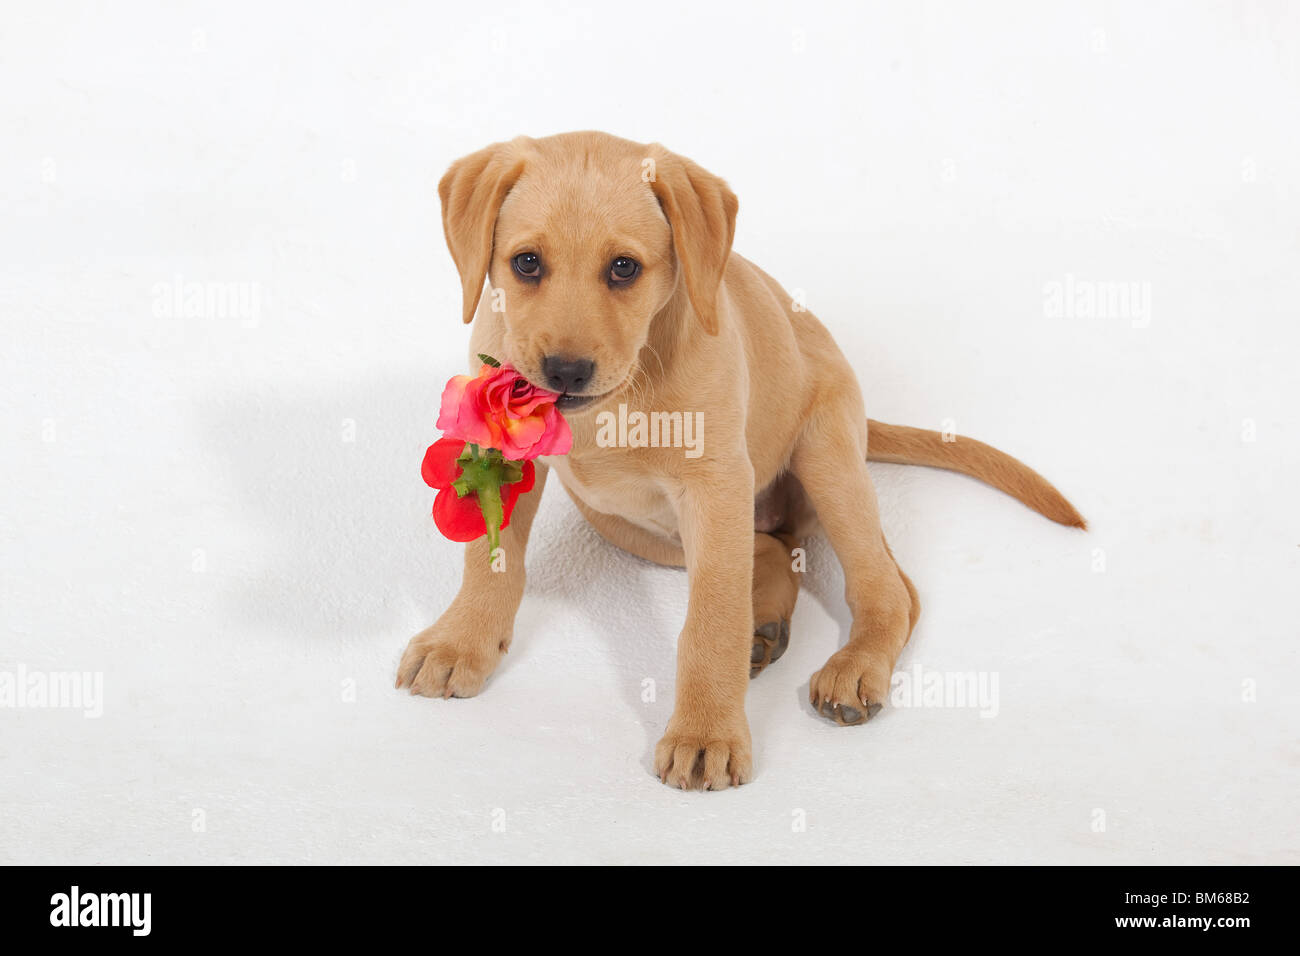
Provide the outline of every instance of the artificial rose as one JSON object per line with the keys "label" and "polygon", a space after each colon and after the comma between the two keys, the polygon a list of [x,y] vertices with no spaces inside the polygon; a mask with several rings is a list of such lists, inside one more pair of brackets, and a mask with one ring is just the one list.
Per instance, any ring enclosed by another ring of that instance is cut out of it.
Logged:
{"label": "artificial rose", "polygon": [[569,425],[555,405],[558,394],[535,387],[508,364],[497,367],[485,363],[476,376],[460,375],[452,378],[444,390],[437,426],[448,437],[475,444],[485,449],[498,449],[506,460],[528,461],[543,455],[562,455],[568,453],[573,441]]}
{"label": "artificial rose", "polygon": [[[467,454],[468,448],[464,440],[444,437],[427,449],[421,468],[422,476],[428,485],[439,490],[433,505],[433,518],[442,534],[453,541],[470,542],[488,533],[495,548],[496,531],[508,526],[511,514],[519,496],[534,487],[535,469],[531,461],[522,462],[517,481],[503,481],[497,486],[502,514],[499,528],[490,533],[478,492],[464,485],[465,467],[479,465],[479,458],[464,462],[460,459]],[[513,462],[495,461],[492,467],[510,472]],[[454,485],[462,483],[464,494]],[[477,448],[471,454],[478,456]]]}

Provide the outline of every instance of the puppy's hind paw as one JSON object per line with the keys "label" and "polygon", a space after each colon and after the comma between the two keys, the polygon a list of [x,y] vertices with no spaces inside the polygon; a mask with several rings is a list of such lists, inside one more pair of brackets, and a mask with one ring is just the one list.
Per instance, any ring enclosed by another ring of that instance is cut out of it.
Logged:
{"label": "puppy's hind paw", "polygon": [[864,723],[879,712],[888,696],[890,669],[871,657],[846,648],[831,657],[823,668],[811,677],[809,687],[810,702],[817,713],[841,726],[851,726]]}
{"label": "puppy's hind paw", "polygon": [[770,664],[779,659],[788,650],[790,635],[790,624],[788,620],[782,619],[778,621],[770,621],[755,628],[751,656],[750,678],[754,678]]}

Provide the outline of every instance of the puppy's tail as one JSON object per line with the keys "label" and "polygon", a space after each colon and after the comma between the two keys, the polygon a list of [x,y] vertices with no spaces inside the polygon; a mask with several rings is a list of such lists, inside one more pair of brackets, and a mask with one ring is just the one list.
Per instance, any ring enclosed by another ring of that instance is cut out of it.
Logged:
{"label": "puppy's tail", "polygon": [[960,436],[954,441],[945,441],[939,432],[883,423],[868,419],[868,449],[867,460],[909,465],[921,465],[956,471],[976,478],[1004,492],[1053,521],[1068,526],[1086,529],[1086,522],[1065,497],[1043,477],[1015,458],[978,440]]}

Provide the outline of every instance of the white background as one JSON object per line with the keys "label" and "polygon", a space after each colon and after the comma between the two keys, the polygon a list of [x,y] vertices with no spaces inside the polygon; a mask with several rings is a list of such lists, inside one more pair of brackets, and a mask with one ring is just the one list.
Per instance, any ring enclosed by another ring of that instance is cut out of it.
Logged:
{"label": "white background", "polygon": [[[1036,4],[410,4],[222,3],[8,4],[0,37],[2,412],[0,667],[103,672],[104,716],[14,707],[0,711],[0,862],[104,862],[1298,862],[1296,408],[1300,155],[1300,12],[1287,2]],[[902,666],[998,674],[1000,711],[892,707],[863,727],[842,730],[811,715],[806,681],[847,634],[841,575],[827,546],[814,542],[789,654],[751,685],[756,780],[728,793],[679,794],[651,777],[651,753],[671,711],[674,641],[684,615],[686,580],[604,545],[554,484],[543,500],[514,647],[480,698],[443,703],[392,690],[395,663],[408,638],[440,614],[459,584],[460,550],[436,534],[419,468],[443,382],[465,362],[458,283],[441,235],[435,183],[451,160],[498,139],[588,128],[664,143],[727,178],[741,199],[736,248],[807,299],[857,367],[873,418],[970,433],[1019,455],[1058,484],[1093,524],[1089,534],[1065,530],[965,477],[875,466],[888,538],[925,608]],[[1050,316],[1044,290],[1064,281],[1146,283],[1151,316]],[[170,313],[160,284],[256,290],[256,315]]]}

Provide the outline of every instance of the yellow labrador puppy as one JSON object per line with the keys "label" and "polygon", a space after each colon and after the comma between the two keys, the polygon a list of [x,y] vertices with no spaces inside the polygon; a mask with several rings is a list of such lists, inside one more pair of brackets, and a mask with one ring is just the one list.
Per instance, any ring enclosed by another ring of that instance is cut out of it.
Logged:
{"label": "yellow labrador puppy", "polygon": [[[399,665],[396,685],[433,698],[477,695],[509,646],[524,587],[524,550],[549,470],[554,472],[585,517],[613,544],[652,561],[687,568],[690,589],[685,625],[679,637],[675,708],[654,755],[660,779],[680,788],[717,789],[748,782],[754,769],[745,702],[748,680],[785,651],[799,583],[790,551],[820,527],[842,564],[853,622],[849,639],[810,680],[810,698],[820,713],[844,726],[863,722],[879,710],[889,693],[892,670],[920,613],[916,590],[894,561],[880,526],[867,460],[945,467],[980,478],[1059,523],[1083,528],[1083,518],[1049,483],[1018,460],[970,438],[946,443],[938,433],[868,421],[854,372],[824,327],[770,276],[731,250],[738,201],[722,179],[662,147],[585,132],[496,144],[455,162],[439,184],[447,242],[463,283],[464,322],[474,321],[469,354],[487,353],[514,365],[530,382],[556,391],[575,436],[570,455],[540,460],[534,489],[522,496],[501,542],[507,553],[506,571],[492,572],[485,538],[467,545],[462,589],[437,622],[411,640]],[[678,446],[614,447],[598,439],[602,413],[621,404],[637,410],[697,415],[706,431],[694,457]]]}

